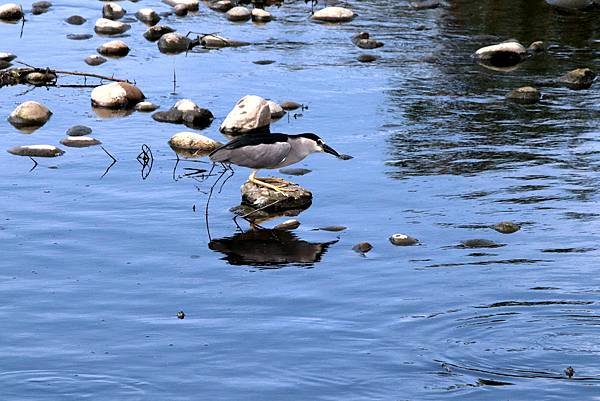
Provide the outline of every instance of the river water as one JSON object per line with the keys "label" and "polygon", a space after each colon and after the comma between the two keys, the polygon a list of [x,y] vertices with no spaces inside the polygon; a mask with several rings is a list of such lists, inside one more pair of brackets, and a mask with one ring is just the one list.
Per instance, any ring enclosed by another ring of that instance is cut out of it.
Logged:
{"label": "river water", "polygon": [[[359,15],[351,24],[325,25],[309,22],[310,6],[299,0],[271,10],[277,19],[265,25],[231,23],[202,4],[198,14],[162,20],[180,32],[214,33],[254,43],[246,47],[166,57],[141,36],[146,27],[136,21],[123,39],[133,48],[129,56],[90,68],[82,60],[108,38],[75,41],[65,38],[69,33],[91,33],[102,4],[98,1],[56,0],[47,14],[28,16],[20,39],[20,25],[0,24],[0,51],[14,51],[22,61],[35,66],[94,72],[134,80],[149,99],[167,110],[177,99],[190,98],[213,112],[216,121],[201,133],[224,142],[217,126],[240,97],[251,93],[278,101],[293,100],[307,105],[271,125],[272,132],[316,132],[338,151],[355,157],[345,162],[319,153],[294,166],[313,170],[292,180],[314,192],[313,206],[297,217],[303,224],[291,233],[239,234],[230,209],[240,203],[240,187],[249,172],[241,167],[210,200],[208,230],[204,212],[211,183],[184,174],[211,167],[201,161],[177,160],[166,141],[183,127],[158,123],[142,112],[108,119],[89,108],[90,89],[2,87],[0,147],[58,142],[70,126],[84,123],[118,161],[105,173],[112,160],[98,147],[70,149],[59,159],[41,159],[33,171],[30,159],[0,153],[0,362],[0,400],[191,400],[500,400],[600,399],[599,239],[600,95],[597,82],[590,90],[575,91],[550,85],[551,80],[576,67],[600,68],[600,13],[558,14],[540,1],[451,1],[450,7],[416,12],[405,1],[346,1]],[[511,38],[548,43],[548,53],[530,59],[511,72],[493,72],[475,64],[470,55],[479,47]],[[55,113],[45,126],[28,135],[15,129],[4,119],[19,102],[37,99]],[[508,104],[503,97],[510,89],[537,84],[544,96],[534,107]],[[349,38],[363,29],[386,45],[367,52],[354,47]],[[419,246],[394,247],[387,237],[401,232],[420,239]],[[155,0],[121,3],[131,14],[145,5],[165,12],[169,7]],[[506,235],[490,229],[493,224],[508,220],[521,224],[521,231]],[[503,246],[473,250],[460,245],[468,239],[487,239]],[[152,170],[143,169],[136,159],[145,143],[153,152]],[[75,13],[89,19],[80,28],[62,22]],[[364,240],[375,247],[363,257],[351,248]],[[373,63],[360,63],[355,58],[363,52],[381,57]],[[331,224],[346,226],[345,231],[314,230]],[[286,219],[282,217],[262,224],[268,228]],[[572,380],[564,375],[569,365],[576,371]],[[253,60],[275,60],[271,65],[256,65]]]}

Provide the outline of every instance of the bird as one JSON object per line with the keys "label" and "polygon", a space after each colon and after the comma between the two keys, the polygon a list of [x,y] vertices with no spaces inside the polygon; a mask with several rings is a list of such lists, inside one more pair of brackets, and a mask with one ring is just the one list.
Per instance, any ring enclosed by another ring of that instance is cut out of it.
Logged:
{"label": "bird", "polygon": [[248,134],[235,139],[211,152],[208,157],[214,162],[236,165],[253,169],[248,179],[251,183],[283,193],[282,188],[268,183],[256,177],[257,171],[261,169],[277,169],[297,163],[312,153],[319,152],[328,153],[338,158],[344,158],[339,153],[329,146],[317,135],[313,133],[304,133],[293,135],[278,133],[270,133],[266,134]]}

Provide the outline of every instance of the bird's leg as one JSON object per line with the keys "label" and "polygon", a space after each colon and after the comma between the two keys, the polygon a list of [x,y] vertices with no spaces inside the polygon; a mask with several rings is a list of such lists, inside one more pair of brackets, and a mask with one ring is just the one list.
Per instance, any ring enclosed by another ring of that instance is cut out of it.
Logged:
{"label": "bird's leg", "polygon": [[286,190],[282,187],[279,187],[268,183],[258,179],[256,177],[257,170],[253,170],[248,179],[248,181],[253,183],[259,186],[262,186],[273,190],[281,194],[285,195],[284,190]]}

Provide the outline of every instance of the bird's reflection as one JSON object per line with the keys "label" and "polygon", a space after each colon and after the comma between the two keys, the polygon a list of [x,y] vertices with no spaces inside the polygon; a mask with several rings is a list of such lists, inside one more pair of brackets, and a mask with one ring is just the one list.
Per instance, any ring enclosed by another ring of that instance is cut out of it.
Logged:
{"label": "bird's reflection", "polygon": [[223,253],[227,262],[232,265],[243,265],[256,266],[267,269],[272,268],[279,268],[290,265],[310,268],[321,259],[331,245],[337,242],[337,240],[323,243],[313,243],[300,239],[293,233],[285,230],[260,228],[238,233],[228,237],[210,240],[208,247],[212,250]]}

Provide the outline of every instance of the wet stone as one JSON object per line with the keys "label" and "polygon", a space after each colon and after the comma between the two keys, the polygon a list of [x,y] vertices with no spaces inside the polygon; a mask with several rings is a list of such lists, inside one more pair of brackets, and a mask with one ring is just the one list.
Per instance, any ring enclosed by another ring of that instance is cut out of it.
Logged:
{"label": "wet stone", "polygon": [[112,20],[116,20],[122,18],[126,14],[126,10],[118,4],[113,2],[108,3],[104,4],[102,11],[103,18]]}
{"label": "wet stone", "polygon": [[52,145],[41,144],[39,145],[29,145],[14,147],[7,150],[11,154],[20,156],[37,157],[55,157],[60,156],[66,152],[57,147]]}
{"label": "wet stone", "polygon": [[33,15],[39,15],[49,11],[53,4],[48,1],[37,1],[32,4],[32,9],[31,11]]}
{"label": "wet stone", "polygon": [[8,68],[13,65],[11,63],[3,60],[0,60],[0,70],[2,70]]}
{"label": "wet stone", "polygon": [[226,16],[229,21],[235,21],[233,22],[243,21],[247,21],[251,19],[251,11],[247,8],[242,6],[238,6],[232,8],[226,12]]}
{"label": "wet stone", "polygon": [[23,13],[22,8],[18,4],[12,3],[8,3],[6,4],[0,5],[0,20],[9,21],[17,21],[23,18]]}
{"label": "wet stone", "polygon": [[67,34],[66,37],[71,40],[87,40],[92,38],[94,36],[91,34]]}
{"label": "wet stone", "polygon": [[199,108],[192,110],[183,112],[182,118],[184,125],[190,128],[202,129],[210,126],[214,118],[213,114],[207,109]]}
{"label": "wet stone", "polygon": [[192,132],[180,132],[173,135],[168,142],[171,148],[176,149],[190,150],[193,151],[210,152],[221,146],[222,144],[212,139],[200,134]]}
{"label": "wet stone", "polygon": [[513,90],[506,95],[507,99],[516,103],[523,104],[534,104],[540,101],[541,97],[540,91],[532,87],[528,86],[519,88]]}
{"label": "wet stone", "polygon": [[174,14],[181,17],[187,15],[189,11],[187,7],[184,5],[180,4],[173,7]]}
{"label": "wet stone", "polygon": [[326,7],[318,11],[313,14],[312,19],[316,21],[335,23],[342,22],[346,22],[350,21],[355,17],[355,13],[351,10],[341,7]]}
{"label": "wet stone", "polygon": [[257,60],[252,62],[255,64],[260,65],[267,65],[275,63],[275,61],[273,60]]}
{"label": "wet stone", "polygon": [[558,82],[563,85],[571,89],[577,90],[586,89],[591,87],[597,75],[595,72],[588,68],[579,68],[571,71],[559,78]]}
{"label": "wet stone", "polygon": [[547,4],[556,7],[560,9],[571,10],[581,10],[589,8],[594,5],[594,0],[545,0]]}
{"label": "wet stone", "polygon": [[175,109],[169,109],[171,110],[157,112],[152,115],[152,117],[155,121],[168,123],[179,124],[183,122],[183,112]]}
{"label": "wet stone", "polygon": [[91,55],[87,57],[84,59],[85,63],[91,66],[97,66],[102,64],[106,62],[108,60],[107,59],[101,56],[97,55]]}
{"label": "wet stone", "polygon": [[178,311],[176,315],[178,319],[182,320],[183,319],[185,318],[185,313],[182,311]]}
{"label": "wet stone", "polygon": [[94,29],[96,33],[104,35],[112,35],[121,34],[125,32],[131,28],[129,24],[104,18],[99,18],[96,22]]}
{"label": "wet stone", "polygon": [[317,230],[323,231],[334,232],[339,232],[343,231],[347,229],[347,227],[343,226],[336,225],[332,225],[330,226],[326,226],[318,228]]}
{"label": "wet stone", "polygon": [[542,41],[534,41],[536,42],[532,42],[528,48],[528,50],[532,53],[540,53],[545,51],[546,50],[546,46],[544,42]]}
{"label": "wet stone", "polygon": [[280,173],[292,176],[303,176],[313,171],[308,169],[302,168],[284,168],[279,170]]}
{"label": "wet stone", "polygon": [[231,0],[222,0],[216,1],[212,0],[214,1],[209,1],[208,6],[210,9],[221,12],[226,12],[232,8],[234,7],[234,5]]}
{"label": "wet stone", "polygon": [[33,101],[26,101],[15,108],[8,118],[8,120],[15,128],[30,127],[38,127],[42,126],[50,119],[52,112],[43,104]]}
{"label": "wet stone", "polygon": [[297,220],[295,219],[291,219],[283,222],[275,226],[274,229],[279,230],[293,230],[299,227],[301,223]]}
{"label": "wet stone", "polygon": [[275,102],[271,100],[267,101],[271,115],[271,119],[277,119],[282,117],[286,113],[280,105]]}
{"label": "wet stone", "polygon": [[441,1],[439,0],[422,0],[418,1],[411,1],[410,4],[411,7],[417,10],[433,9],[437,8],[441,6]]}
{"label": "wet stone", "polygon": [[87,136],[91,134],[92,133],[92,129],[86,126],[82,125],[76,125],[71,127],[67,130],[66,135],[74,137],[79,136]]}
{"label": "wet stone", "polygon": [[127,55],[130,50],[126,43],[120,40],[115,40],[103,44],[97,48],[98,53],[105,56],[119,57],[123,57]]}
{"label": "wet stone", "polygon": [[242,204],[255,208],[264,208],[265,211],[279,211],[286,210],[307,209],[312,203],[312,193],[296,184],[279,178],[268,177],[270,178],[261,177],[260,180],[275,186],[282,188],[280,192],[249,182],[244,183],[241,190],[242,194]]}
{"label": "wet stone", "polygon": [[288,111],[293,110],[295,110],[302,107],[303,106],[299,103],[292,101],[285,101],[281,103],[280,104],[280,105],[283,109]]}
{"label": "wet stone", "polygon": [[190,45],[190,39],[178,33],[175,32],[162,35],[158,41],[158,48],[161,53],[170,54],[176,54],[180,53],[185,52],[189,49]]}
{"label": "wet stone", "polygon": [[272,20],[272,15],[268,12],[262,9],[254,8],[251,13],[251,17],[253,22],[260,23],[264,23],[268,22]]}
{"label": "wet stone", "polygon": [[115,82],[108,84],[99,86],[94,89],[91,94],[91,102],[93,107],[112,109],[124,109],[133,107],[136,104],[144,100],[145,96],[136,86],[125,82]]}
{"label": "wet stone", "polygon": [[411,246],[416,245],[420,242],[418,240],[410,236],[403,234],[393,234],[393,235],[389,237],[389,241],[394,245],[399,246]]}
{"label": "wet stone", "polygon": [[[153,9],[149,8],[145,8],[138,10],[135,15],[138,20],[146,24],[151,25],[156,25],[160,20],[161,19],[157,13]],[[187,7],[183,6],[183,7],[187,10]]]}
{"label": "wet stone", "polygon": [[83,17],[78,15],[74,15],[69,17],[65,20],[68,24],[73,25],[83,25],[87,20]]}
{"label": "wet stone", "polygon": [[143,35],[145,39],[149,41],[154,42],[158,40],[164,35],[168,33],[172,33],[176,31],[172,28],[168,26],[160,25],[156,25],[147,29],[145,33]]}
{"label": "wet stone", "polygon": [[467,249],[476,248],[495,248],[502,247],[505,245],[503,244],[499,244],[490,240],[484,239],[469,239],[471,240],[466,240],[461,242],[461,244],[457,247],[462,248],[469,248]]}
{"label": "wet stone", "polygon": [[504,222],[501,222],[494,225],[493,229],[501,233],[505,234],[509,234],[514,233],[520,230],[521,226],[513,222],[507,221]]}
{"label": "wet stone", "polygon": [[10,62],[17,58],[17,57],[15,54],[6,52],[0,52],[0,61]]}
{"label": "wet stone", "polygon": [[527,51],[523,45],[515,41],[507,41],[494,45],[492,45],[481,48],[476,51],[475,56],[476,60],[483,64],[498,67],[508,67],[517,65],[526,59],[527,55]]}
{"label": "wet stone", "polygon": [[383,42],[370,38],[370,34],[367,32],[361,32],[356,35],[352,37],[352,42],[358,47],[364,49],[373,49],[378,48],[384,46]]}
{"label": "wet stone", "polygon": [[269,106],[266,100],[258,96],[252,95],[247,95],[238,101],[232,110],[228,114],[220,127],[221,132],[228,135],[238,135],[261,131],[269,127],[271,120],[271,115]]}
{"label": "wet stone", "polygon": [[159,108],[159,106],[153,103],[146,101],[138,103],[134,106],[136,111],[145,112],[150,112],[154,111]]}
{"label": "wet stone", "polygon": [[357,58],[358,61],[364,63],[368,63],[376,61],[378,58],[377,56],[365,54],[361,54],[363,55],[359,55]]}
{"label": "wet stone", "polygon": [[362,242],[353,246],[352,248],[354,251],[362,254],[367,253],[373,249],[373,247],[370,243],[366,242]]}
{"label": "wet stone", "polygon": [[60,143],[68,147],[73,147],[80,148],[98,145],[102,143],[102,142],[94,138],[87,136],[67,136],[59,141]]}
{"label": "wet stone", "polygon": [[198,11],[199,7],[199,0],[163,0],[163,2],[173,7],[178,5],[180,4],[185,5],[188,9],[190,11]]}
{"label": "wet stone", "polygon": [[215,48],[233,47],[246,46],[251,43],[247,42],[225,38],[221,36],[214,34],[209,35],[204,35],[199,38],[199,44],[208,49]]}

